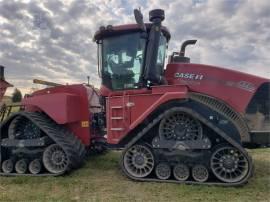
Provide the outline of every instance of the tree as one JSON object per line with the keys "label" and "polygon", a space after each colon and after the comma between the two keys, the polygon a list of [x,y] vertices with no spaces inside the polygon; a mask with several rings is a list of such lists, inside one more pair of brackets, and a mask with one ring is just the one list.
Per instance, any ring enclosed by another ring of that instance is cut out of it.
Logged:
{"label": "tree", "polygon": [[13,93],[12,96],[12,102],[20,102],[22,99],[22,94],[20,90],[16,88]]}

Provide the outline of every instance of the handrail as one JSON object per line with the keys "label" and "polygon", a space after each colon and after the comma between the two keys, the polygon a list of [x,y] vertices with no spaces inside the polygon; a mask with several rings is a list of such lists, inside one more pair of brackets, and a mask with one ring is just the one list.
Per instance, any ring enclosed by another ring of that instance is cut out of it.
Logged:
{"label": "handrail", "polygon": [[4,121],[5,118],[9,117],[11,113],[13,113],[12,109],[16,107],[19,107],[19,110],[20,112],[23,108],[24,107],[20,104],[15,104],[7,105],[3,104],[0,109],[0,123]]}

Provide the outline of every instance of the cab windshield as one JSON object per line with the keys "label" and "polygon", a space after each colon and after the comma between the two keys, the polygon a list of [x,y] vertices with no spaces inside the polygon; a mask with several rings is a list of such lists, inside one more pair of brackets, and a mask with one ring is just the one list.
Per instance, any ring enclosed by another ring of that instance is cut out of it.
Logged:
{"label": "cab windshield", "polygon": [[100,53],[101,58],[100,58],[102,82],[105,86],[113,90],[130,89],[139,88],[139,85],[142,73],[145,50],[146,39],[142,38],[140,33],[131,33],[111,37],[103,39],[101,44]]}

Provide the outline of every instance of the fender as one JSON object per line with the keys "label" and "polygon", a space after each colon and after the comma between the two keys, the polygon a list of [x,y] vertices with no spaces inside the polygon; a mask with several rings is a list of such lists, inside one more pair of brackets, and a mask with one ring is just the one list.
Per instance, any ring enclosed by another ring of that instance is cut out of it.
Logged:
{"label": "fender", "polygon": [[[127,148],[131,146],[141,139],[143,136],[147,135],[150,130],[155,126],[169,113],[175,110],[179,110],[184,112],[198,119],[199,121],[207,126],[213,130],[217,134],[223,138],[231,144],[236,147],[243,152],[247,154],[245,150],[243,148],[241,144],[240,136],[236,128],[235,128],[232,123],[231,126],[233,128],[223,127],[217,126],[215,122],[211,121],[209,121],[206,117],[196,110],[191,109],[190,105],[189,107],[189,102],[185,102],[184,104],[178,105],[165,110],[150,122],[143,130],[139,131],[137,135],[133,136],[130,142],[129,140],[126,146],[126,148]],[[121,143],[122,143],[126,142],[126,140],[122,138]]]}
{"label": "fender", "polygon": [[106,104],[108,139],[109,144],[118,144],[121,140],[127,136],[142,123],[148,117],[164,104],[174,100],[186,100],[188,97],[188,91],[186,86],[182,85],[177,85],[171,86],[168,85],[164,86],[155,86],[150,90],[146,93],[138,94],[133,94],[118,96],[107,97],[107,106]]}
{"label": "fender", "polygon": [[[124,145],[129,142],[134,142],[129,140],[129,138],[139,140],[140,134],[144,135],[154,127],[163,118],[165,114],[169,112],[173,109],[180,109],[185,112],[196,118],[232,144],[232,145],[237,146],[241,145],[248,137],[242,136],[236,121],[232,120],[220,113],[199,102],[195,101],[191,99],[185,100],[177,99],[179,100],[173,100],[160,106],[161,110],[152,112],[144,121],[146,123],[141,127],[137,127],[133,130],[127,135],[121,139],[120,143]],[[225,122],[226,124],[223,123],[224,121],[219,122],[219,120],[226,120]],[[213,117],[211,119],[208,117]]]}
{"label": "fender", "polygon": [[135,120],[130,126],[130,130],[134,129],[137,126],[148,116],[153,112],[161,105],[167,102],[177,99],[186,99],[187,97],[187,93],[185,92],[169,92],[165,93],[155,102],[144,112]]}

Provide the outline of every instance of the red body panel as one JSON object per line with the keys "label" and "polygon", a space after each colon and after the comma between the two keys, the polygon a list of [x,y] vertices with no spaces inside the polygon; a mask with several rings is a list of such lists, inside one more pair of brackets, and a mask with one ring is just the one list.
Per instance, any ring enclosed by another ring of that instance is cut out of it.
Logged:
{"label": "red body panel", "polygon": [[48,88],[40,91],[35,92],[32,96],[23,100],[22,104],[26,106],[26,111],[40,111],[44,112],[59,124],[65,125],[68,128],[86,145],[90,145],[90,138],[91,138],[89,126],[89,120],[90,116],[88,99],[87,90],[85,86],[81,85],[70,85],[68,86],[61,86],[52,88]]}
{"label": "red body panel", "polygon": [[172,64],[168,64],[165,72],[165,76],[169,84],[172,85],[180,84],[187,85],[190,91],[202,93],[219,99],[230,105],[232,107],[239,113],[244,113],[249,102],[256,91],[260,85],[266,82],[269,82],[270,80],[236,71],[231,70],[213,66],[197,64],[177,63]]}
{"label": "red body panel", "polygon": [[39,108],[39,110],[44,112],[52,118],[59,124],[65,124],[67,123],[79,121],[81,118],[81,112],[80,108],[76,107],[70,108],[70,106],[74,106],[78,105],[79,102],[80,104],[80,97],[77,95],[70,94],[66,93],[63,93],[59,92],[61,93],[46,94],[28,98],[23,101],[23,105],[26,105],[28,110],[30,110],[31,106],[33,106],[33,108]]}
{"label": "red body panel", "polygon": [[10,87],[11,87],[13,86],[4,80],[0,80],[0,102],[2,100],[7,88]]}
{"label": "red body panel", "polygon": [[106,108],[107,128],[108,134],[107,132],[108,143],[113,144],[118,144],[124,136],[125,136],[133,129],[137,126],[149,115],[153,112],[161,105],[171,100],[182,99],[187,98],[187,90],[186,86],[182,85],[177,85],[171,86],[165,85],[167,86],[160,86],[154,87],[150,90],[144,89],[128,91],[120,92],[111,92],[109,97],[107,97],[106,104]]}
{"label": "red body panel", "polygon": [[197,92],[214,97],[223,101],[240,113],[245,113],[246,108],[257,89],[264,83],[270,81],[267,79],[227,69],[207,65],[179,63],[177,64],[168,64],[165,75],[169,85],[157,86],[152,87],[152,89],[144,89],[121,91],[113,92],[103,86],[101,88],[101,94],[107,97],[106,104],[106,111],[108,142],[111,144],[117,144],[137,126],[149,115],[153,112],[161,105],[171,100],[187,98],[188,91]]}
{"label": "red body panel", "polygon": [[[165,72],[165,76],[169,85],[154,86],[150,89],[137,89],[121,91],[112,91],[103,86],[100,91],[101,95],[106,97],[107,142],[111,144],[118,144],[125,137],[144,120],[161,105],[169,101],[188,98],[188,91],[198,92],[215,97],[225,102],[235,109],[237,112],[244,113],[247,106],[250,100],[260,85],[270,80],[234,71],[205,65],[191,64],[182,64],[169,64]],[[61,86],[42,90],[34,93],[31,97],[24,99],[23,103],[28,111],[43,111],[59,124],[63,124],[73,132],[85,145],[89,145],[92,137],[96,134],[91,134],[89,126],[89,120],[90,116],[88,95],[90,91],[84,85],[71,85],[69,86]]]}

